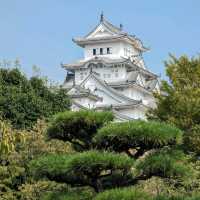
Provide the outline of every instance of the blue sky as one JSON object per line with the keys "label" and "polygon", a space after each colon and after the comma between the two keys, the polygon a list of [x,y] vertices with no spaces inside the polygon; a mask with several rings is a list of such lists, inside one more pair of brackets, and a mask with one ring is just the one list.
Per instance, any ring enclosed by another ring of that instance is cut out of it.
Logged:
{"label": "blue sky", "polygon": [[168,54],[172,53],[178,56],[185,54],[190,56],[194,56],[200,53],[200,0],[122,0],[28,0],[0,0],[0,60],[6,59],[11,60],[19,58],[22,64],[22,70],[30,76],[32,73],[32,66],[36,65],[41,68],[42,75],[46,75],[52,80],[62,82],[65,76],[65,71],[60,67],[60,63],[68,63],[80,58],[84,55],[81,48],[75,45],[72,41],[72,37],[82,36],[88,33],[99,21],[99,16],[102,10],[106,18],[114,24],[118,25],[122,23],[126,31],[139,37],[147,47],[152,49],[144,55],[145,61],[149,69],[158,74],[162,74],[163,78],[165,73],[163,61],[168,59]]}

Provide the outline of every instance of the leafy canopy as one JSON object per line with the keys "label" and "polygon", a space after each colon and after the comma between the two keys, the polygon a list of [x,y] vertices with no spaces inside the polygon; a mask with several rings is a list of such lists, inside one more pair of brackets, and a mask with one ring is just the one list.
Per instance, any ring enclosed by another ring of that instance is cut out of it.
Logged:
{"label": "leafy canopy", "polygon": [[34,176],[39,178],[42,177],[46,177],[50,179],[55,181],[69,183],[73,185],[88,185],[94,187],[95,191],[99,189],[99,179],[109,176],[111,176],[114,171],[121,171],[121,177],[125,176],[133,165],[134,161],[125,155],[108,152],[100,152],[93,150],[89,151],[86,151],[82,153],[78,153],[69,155],[51,155],[39,158],[30,162],[30,169]]}
{"label": "leafy canopy", "polygon": [[200,124],[200,56],[191,58],[191,59],[186,56],[182,56],[179,58],[173,57],[175,56],[170,56],[170,60],[165,62],[166,72],[170,82],[163,81],[161,87],[161,93],[155,95],[157,102],[157,108],[153,110],[149,113],[149,118],[157,119],[163,121],[169,122],[174,124],[178,127],[184,130],[188,130],[197,124]]}
{"label": "leafy canopy", "polygon": [[0,115],[5,119],[9,120],[14,127],[19,129],[30,128],[36,123],[37,119],[45,117],[49,117],[58,112],[67,110],[69,107],[69,100],[64,90],[60,88],[49,88],[46,83],[44,79],[37,77],[33,77],[29,79],[16,68],[12,69],[5,69],[1,68],[0,71]]}
{"label": "leafy canopy", "polygon": [[[134,121],[119,123],[112,123],[100,129],[96,135],[94,136],[93,140],[97,148],[113,150],[119,152],[123,152],[123,151],[127,152],[131,148],[140,148],[141,155],[147,150],[158,148],[161,148],[168,145],[176,145],[180,143],[182,136],[182,132],[178,129],[172,126],[162,123],[150,121],[149,122],[139,121]],[[138,153],[134,156],[137,157]]]}
{"label": "leafy canopy", "polygon": [[166,178],[179,177],[183,178],[186,177],[192,178],[193,172],[192,170],[185,159],[185,155],[181,151],[175,150],[168,150],[164,149],[153,153],[151,153],[148,155],[143,159],[138,162],[136,166],[137,170],[141,172],[143,177],[144,176],[149,177],[149,178],[153,176],[157,176]]}
{"label": "leafy canopy", "polygon": [[84,111],[74,112],[70,111],[66,111],[66,112],[56,114],[52,119],[50,123],[49,127],[47,131],[49,138],[54,139],[52,138],[59,139],[65,141],[69,141],[73,144],[80,149],[89,149],[91,146],[91,142],[92,138],[97,131],[97,129],[98,129],[107,123],[113,120],[113,114],[110,112],[104,112]]}
{"label": "leafy canopy", "polygon": [[175,56],[170,56],[170,60],[165,63],[166,69],[166,73],[170,81],[163,81],[161,87],[161,93],[155,95],[157,103],[157,108],[151,110],[148,114],[148,118],[168,122],[173,124],[179,128],[185,131],[184,140],[185,150],[194,152],[200,154],[199,142],[200,140],[200,130],[198,126],[200,125],[200,56],[189,58],[186,56],[182,56],[179,58],[173,57]]}

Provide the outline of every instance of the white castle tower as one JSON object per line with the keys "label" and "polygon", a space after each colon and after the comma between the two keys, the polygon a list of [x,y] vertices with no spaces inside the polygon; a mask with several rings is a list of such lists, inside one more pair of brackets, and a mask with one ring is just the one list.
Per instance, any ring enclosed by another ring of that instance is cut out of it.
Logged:
{"label": "white castle tower", "polygon": [[145,114],[149,107],[155,107],[155,101],[153,95],[152,96],[153,91],[159,91],[159,85],[158,76],[149,71],[146,67],[143,60],[142,55],[147,49],[138,38],[123,31],[122,25],[118,28],[107,21],[101,13],[100,23],[89,33],[85,37],[72,39],[75,43],[84,49],[84,57],[83,59],[71,64],[64,64],[62,65],[67,71],[66,79],[63,85],[64,88],[68,89],[68,94],[72,100],[72,104],[71,109],[75,111],[82,109],[112,110],[117,120],[120,121],[136,119],[145,119]]}

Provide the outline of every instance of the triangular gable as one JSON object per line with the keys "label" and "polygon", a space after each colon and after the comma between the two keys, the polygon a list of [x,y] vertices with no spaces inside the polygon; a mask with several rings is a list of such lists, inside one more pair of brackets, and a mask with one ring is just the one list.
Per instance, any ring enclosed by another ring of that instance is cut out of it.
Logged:
{"label": "triangular gable", "polygon": [[108,104],[114,104],[123,102],[122,100],[117,97],[117,96],[110,93],[105,86],[105,85],[100,83],[93,74],[90,74],[81,84],[80,86],[86,88],[84,89],[88,89],[92,91],[92,93],[98,96],[103,98],[103,102],[101,103],[108,102],[110,103]]}
{"label": "triangular gable", "polygon": [[159,81],[157,81],[153,90],[153,92],[158,92],[159,94],[160,90],[160,86]]}
{"label": "triangular gable", "polygon": [[88,38],[108,36],[112,36],[117,34],[117,35],[122,33],[121,29],[119,27],[115,26],[109,22],[103,17],[100,22],[92,31],[88,33],[88,34],[84,37],[88,39]]}
{"label": "triangular gable", "polygon": [[137,103],[138,101],[131,99],[130,98],[125,96],[109,86],[102,80],[99,78],[93,73],[91,73],[81,84],[80,86],[85,88],[86,89],[88,88],[93,91],[92,92],[101,97],[103,97],[103,102],[105,99],[105,102],[109,102],[109,104],[123,103],[132,102]]}
{"label": "triangular gable", "polygon": [[155,79],[147,81],[146,86],[147,89],[151,91],[158,92],[160,91],[160,85],[158,79]]}
{"label": "triangular gable", "polygon": [[142,74],[138,74],[137,78],[136,79],[136,84],[141,85],[139,86],[145,87],[145,84],[142,76],[140,75]]}
{"label": "triangular gable", "polygon": [[92,92],[91,91],[90,89],[87,89],[75,86],[76,87],[71,88],[68,93],[68,95],[72,97],[72,98],[76,98],[83,97],[90,99],[94,101],[100,101],[98,100],[102,101],[102,98],[96,95]]}
{"label": "triangular gable", "polygon": [[91,32],[86,36],[87,39],[99,37],[112,36],[116,34],[109,29],[102,23],[100,24]]}
{"label": "triangular gable", "polygon": [[68,91],[68,95],[79,95],[84,93],[88,93],[90,91],[83,89],[85,88],[80,88],[75,86]]}

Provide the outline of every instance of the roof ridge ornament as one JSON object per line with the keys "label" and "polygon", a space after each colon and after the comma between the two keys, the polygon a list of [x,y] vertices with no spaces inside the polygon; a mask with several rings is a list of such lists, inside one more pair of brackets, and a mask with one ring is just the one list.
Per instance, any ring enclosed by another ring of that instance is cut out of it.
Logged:
{"label": "roof ridge ornament", "polygon": [[120,24],[120,31],[124,30],[123,29],[123,24]]}
{"label": "roof ridge ornament", "polygon": [[104,14],[102,10],[100,17],[100,22],[103,22],[104,20]]}

